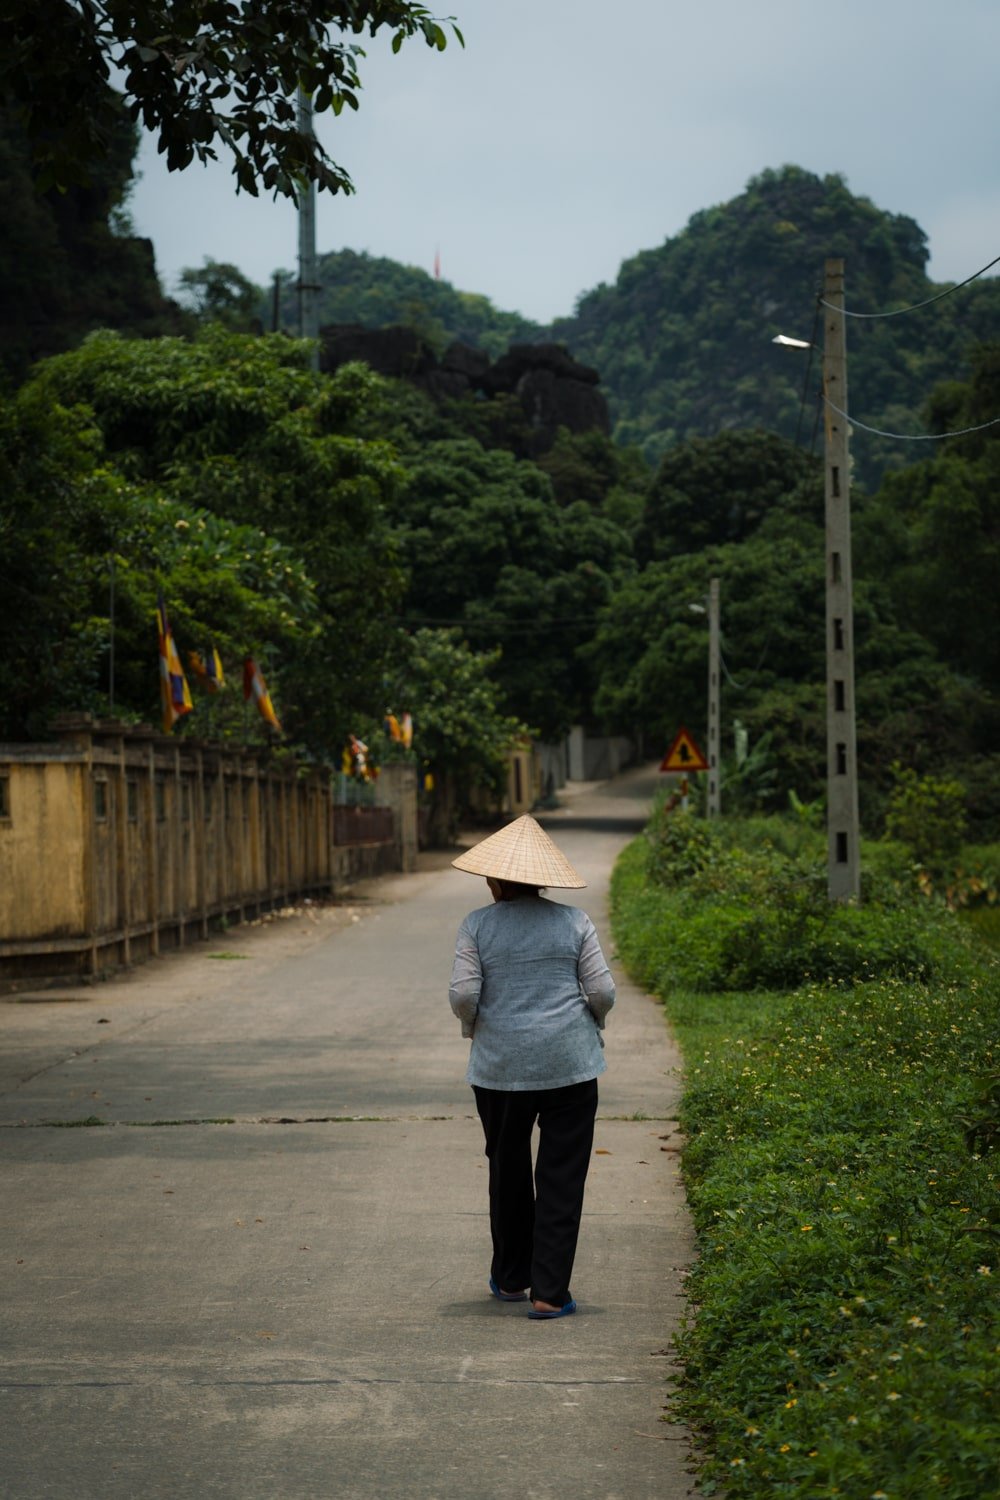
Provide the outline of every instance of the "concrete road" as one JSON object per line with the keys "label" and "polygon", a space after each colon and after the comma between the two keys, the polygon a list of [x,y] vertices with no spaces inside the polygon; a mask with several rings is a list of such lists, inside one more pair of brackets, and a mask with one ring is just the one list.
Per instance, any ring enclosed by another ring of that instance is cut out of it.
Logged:
{"label": "concrete road", "polygon": [[[5,1500],[171,1500],[175,1497],[291,1500],[675,1500],[692,1492],[685,1433],[663,1422],[670,1340],[682,1308],[682,1271],[694,1252],[679,1179],[675,1119],[678,1059],[658,1007],[616,972],[620,996],[606,1031],[608,1059],[573,1289],[580,1314],[559,1323],[536,1323],[488,1296],[489,1237],[482,1135],[464,1073],[467,1049],[445,999],[454,935],[463,913],[486,900],[485,883],[426,856],[419,874],[371,883],[352,906],[303,908],[270,922],[233,931],[100,986],[39,992],[0,1006],[0,1253],[4,1282],[0,1361],[0,1495]],[[608,872],[652,792],[653,773],[635,773],[568,799],[547,825],[590,886],[579,894],[611,950],[605,906]]]}

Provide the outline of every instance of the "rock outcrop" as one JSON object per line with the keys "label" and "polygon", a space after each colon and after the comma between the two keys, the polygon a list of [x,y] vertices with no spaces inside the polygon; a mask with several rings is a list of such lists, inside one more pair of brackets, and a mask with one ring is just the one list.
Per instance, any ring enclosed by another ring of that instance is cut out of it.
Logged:
{"label": "rock outcrop", "polygon": [[438,401],[474,398],[488,402],[514,397],[524,419],[526,455],[537,456],[550,448],[560,427],[576,433],[598,430],[608,434],[610,426],[606,400],[599,388],[599,372],[574,360],[565,346],[558,344],[516,344],[493,363],[483,351],[455,342],[440,356],[415,330],[399,325],[378,329],[352,324],[327,326],[321,330],[321,367],[329,372],[352,360],[362,361],[380,374],[412,381]]}

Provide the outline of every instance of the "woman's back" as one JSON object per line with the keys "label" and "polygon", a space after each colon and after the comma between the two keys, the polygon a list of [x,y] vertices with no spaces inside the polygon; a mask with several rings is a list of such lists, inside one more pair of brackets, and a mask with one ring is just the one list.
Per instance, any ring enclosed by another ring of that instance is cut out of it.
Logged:
{"label": "woman's back", "polygon": [[488,1088],[523,1089],[560,1087],[599,1075],[605,1068],[599,1029],[614,998],[614,987],[589,916],[578,908],[536,897],[498,903],[470,912],[459,931],[450,997],[456,1013],[472,1021],[473,1042],[467,1080]]}

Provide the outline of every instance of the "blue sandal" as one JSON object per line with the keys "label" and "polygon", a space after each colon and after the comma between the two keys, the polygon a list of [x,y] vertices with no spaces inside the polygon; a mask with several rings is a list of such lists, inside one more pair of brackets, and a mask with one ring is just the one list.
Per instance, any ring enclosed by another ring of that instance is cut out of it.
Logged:
{"label": "blue sandal", "polygon": [[507,1292],[502,1290],[497,1283],[495,1279],[491,1276],[489,1280],[489,1287],[492,1295],[497,1299],[506,1302],[522,1302],[527,1300],[527,1291]]}
{"label": "blue sandal", "polygon": [[528,1317],[535,1320],[548,1320],[563,1317],[574,1314],[577,1310],[577,1303],[572,1299],[559,1309],[531,1309],[528,1313]]}

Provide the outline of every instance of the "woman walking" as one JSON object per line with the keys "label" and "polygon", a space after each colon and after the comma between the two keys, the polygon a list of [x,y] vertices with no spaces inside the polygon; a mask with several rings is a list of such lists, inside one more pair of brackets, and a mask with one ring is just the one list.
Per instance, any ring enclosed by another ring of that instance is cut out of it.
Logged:
{"label": "woman walking", "polygon": [[[472,1043],[466,1079],[472,1085],[485,1134],[493,1252],[489,1290],[503,1301],[532,1301],[528,1316],[538,1320],[565,1316],[577,1311],[570,1289],[598,1099],[597,1077],[606,1070],[601,1034],[616,991],[592,921],[582,909],[543,899],[543,888],[581,889],[585,883],[537,822],[526,814],[452,862],[457,869],[486,877],[493,902],[468,914],[459,930],[448,1000]],[[536,1120],[540,1130],[533,1173],[531,1139]]]}

